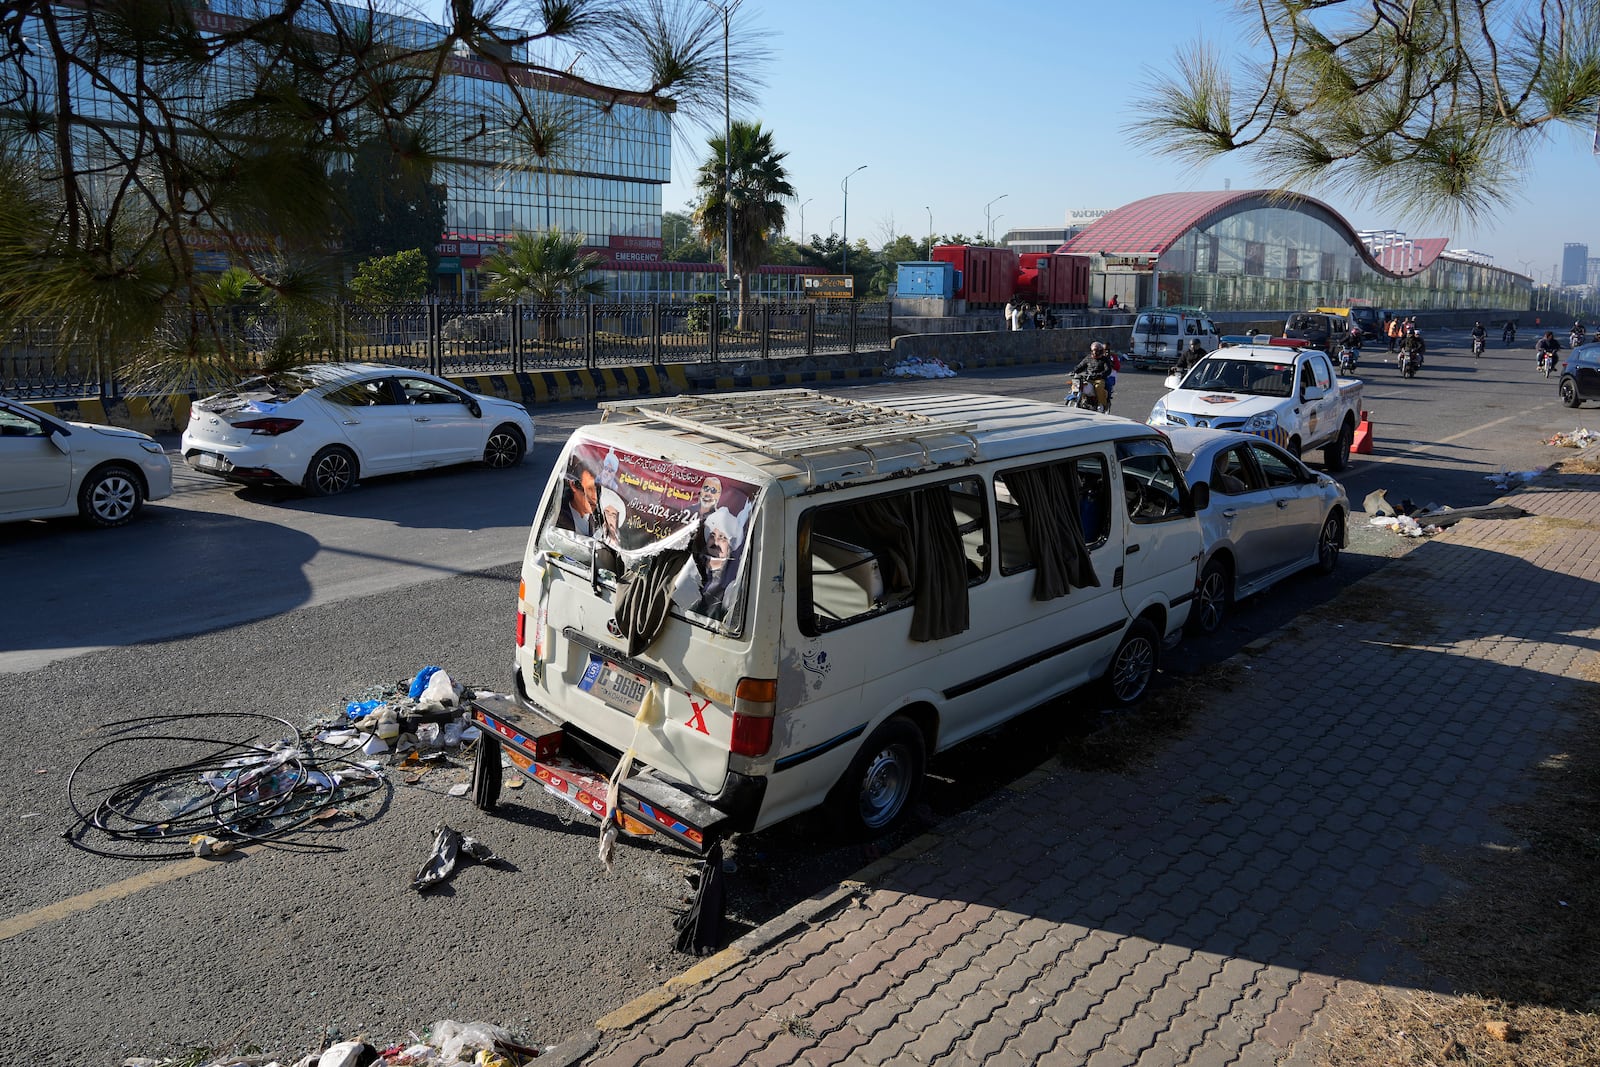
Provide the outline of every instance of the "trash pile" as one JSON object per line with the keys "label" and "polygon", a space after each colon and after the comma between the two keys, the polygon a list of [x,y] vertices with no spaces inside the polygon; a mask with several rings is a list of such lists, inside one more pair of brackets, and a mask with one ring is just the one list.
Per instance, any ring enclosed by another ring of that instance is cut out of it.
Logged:
{"label": "trash pile", "polygon": [[886,373],[893,377],[933,379],[955,377],[958,373],[942,360],[930,357],[910,356],[888,369]]}
{"label": "trash pile", "polygon": [[1595,433],[1586,428],[1582,428],[1567,432],[1558,432],[1545,443],[1551,446],[1571,448],[1582,448],[1600,441],[1600,434]]}
{"label": "trash pile", "polygon": [[1486,475],[1485,479],[1490,481],[1494,488],[1502,491],[1526,485],[1545,472],[1543,468],[1517,472],[1501,471],[1491,475]]}
{"label": "trash pile", "polygon": [[1411,537],[1431,536],[1442,531],[1442,527],[1420,523],[1417,516],[1426,516],[1445,510],[1432,503],[1419,507],[1409,499],[1403,499],[1398,506],[1390,504],[1386,496],[1386,490],[1380,489],[1372,492],[1363,500],[1363,509],[1370,516],[1369,525],[1385,527],[1402,536]]}
{"label": "trash pile", "polygon": [[483,1021],[463,1022],[443,1018],[419,1035],[412,1030],[405,1039],[381,1048],[365,1040],[334,1040],[323,1049],[291,1060],[261,1055],[224,1055],[198,1063],[192,1053],[173,1059],[134,1057],[123,1061],[122,1067],[370,1067],[455,1067],[460,1064],[475,1067],[525,1067],[534,1063],[544,1049],[519,1043],[505,1028]]}
{"label": "trash pile", "polygon": [[[266,714],[218,712],[147,716],[108,723],[96,732],[103,740],[78,762],[67,779],[67,802],[76,818],[61,834],[71,845],[98,855],[151,860],[225,856],[242,845],[327,833],[353,826],[363,817],[356,804],[388,786],[386,763],[417,772],[410,785],[448,752],[476,742],[481,733],[462,712],[462,702],[474,695],[436,667],[425,667],[413,678],[346,702],[342,710],[303,727]],[[118,766],[136,765],[155,768],[125,781],[109,780],[103,769],[116,755]],[[213,735],[222,723],[245,724],[258,733],[244,741]],[[192,733],[178,732],[191,723],[207,724]],[[332,850],[333,845],[299,843],[304,847]],[[461,783],[450,794],[465,795],[468,786]]]}
{"label": "trash pile", "polygon": [[375,688],[346,703],[342,718],[312,724],[319,729],[316,740],[340,748],[360,747],[366,755],[377,755],[393,751],[398,755],[413,749],[452,749],[476,741],[480,733],[461,709],[463,702],[472,699],[474,692],[454,682],[444,670],[436,666],[425,666],[413,677],[388,688]]}

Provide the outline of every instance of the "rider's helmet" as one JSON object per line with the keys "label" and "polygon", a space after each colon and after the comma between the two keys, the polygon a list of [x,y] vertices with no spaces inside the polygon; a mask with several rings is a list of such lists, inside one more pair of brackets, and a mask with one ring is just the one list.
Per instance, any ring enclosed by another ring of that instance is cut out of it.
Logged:
{"label": "rider's helmet", "polygon": [[1096,341],[1091,344],[1090,351],[1092,355],[1104,356],[1107,351],[1107,345],[1102,342]]}
{"label": "rider's helmet", "polygon": [[1482,328],[1482,322],[1480,321],[1475,321],[1474,328]]}

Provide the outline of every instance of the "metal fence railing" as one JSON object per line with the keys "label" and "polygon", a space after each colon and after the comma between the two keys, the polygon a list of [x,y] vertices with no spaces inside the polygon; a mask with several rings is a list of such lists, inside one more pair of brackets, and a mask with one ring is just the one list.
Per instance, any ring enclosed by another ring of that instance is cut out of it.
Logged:
{"label": "metal fence railing", "polygon": [[[582,304],[499,305],[423,303],[380,307],[344,305],[323,321],[289,320],[268,310],[252,309],[208,325],[207,340],[244,355],[234,363],[260,364],[273,349],[288,343],[306,361],[353,360],[380,362],[449,376],[668,364],[738,362],[888,350],[892,329],[890,303],[845,301],[749,302],[741,309],[736,301],[668,303],[602,301]],[[62,341],[46,326],[35,324],[0,340],[0,393],[23,399],[90,397],[112,398],[142,389],[130,370],[102,353]],[[206,391],[211,383],[191,382],[191,387]]]}

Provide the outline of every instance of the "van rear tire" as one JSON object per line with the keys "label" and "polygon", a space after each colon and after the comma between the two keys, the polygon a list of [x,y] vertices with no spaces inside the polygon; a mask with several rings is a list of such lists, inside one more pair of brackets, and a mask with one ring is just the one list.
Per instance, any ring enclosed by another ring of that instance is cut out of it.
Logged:
{"label": "van rear tire", "polygon": [[897,827],[912,810],[914,801],[921,791],[926,767],[926,742],[920,729],[905,716],[896,716],[887,720],[870,735],[832,791],[828,804],[833,816],[853,838],[864,839],[882,835]]}

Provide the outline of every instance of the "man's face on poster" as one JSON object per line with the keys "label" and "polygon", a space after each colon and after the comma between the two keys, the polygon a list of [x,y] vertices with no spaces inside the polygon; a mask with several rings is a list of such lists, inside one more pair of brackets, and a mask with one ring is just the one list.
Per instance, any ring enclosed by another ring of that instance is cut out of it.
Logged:
{"label": "man's face on poster", "polygon": [[732,547],[730,538],[726,533],[720,530],[712,530],[707,533],[707,547],[709,559],[713,562],[719,563],[726,562],[731,556]]}
{"label": "man's face on poster", "polygon": [[595,510],[598,500],[598,494],[594,475],[586,469],[580,472],[578,481],[573,485],[573,505],[578,514],[586,516],[591,514]]}
{"label": "man's face on poster", "polygon": [[701,487],[700,496],[700,510],[702,514],[708,514],[716,509],[719,503],[722,490],[720,480],[716,478],[707,478]]}

